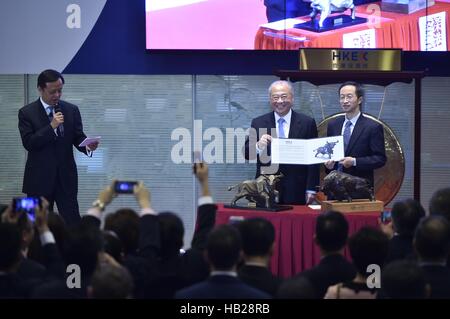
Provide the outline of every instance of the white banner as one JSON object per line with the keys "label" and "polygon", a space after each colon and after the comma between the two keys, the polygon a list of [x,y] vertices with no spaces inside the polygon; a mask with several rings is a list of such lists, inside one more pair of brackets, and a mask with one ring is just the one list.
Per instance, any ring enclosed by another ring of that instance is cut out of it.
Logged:
{"label": "white banner", "polygon": [[420,51],[447,51],[446,24],[446,12],[445,11],[422,17],[419,18],[420,47]]}

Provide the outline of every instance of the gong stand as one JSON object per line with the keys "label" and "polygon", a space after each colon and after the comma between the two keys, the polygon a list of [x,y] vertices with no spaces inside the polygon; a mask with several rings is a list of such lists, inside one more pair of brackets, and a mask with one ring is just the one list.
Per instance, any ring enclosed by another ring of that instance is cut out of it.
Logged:
{"label": "gong stand", "polygon": [[421,81],[425,75],[425,72],[421,71],[345,71],[336,70],[332,71],[290,70],[278,70],[273,73],[283,80],[288,80],[292,82],[305,81],[317,86],[322,85],[342,83],[351,80],[364,84],[371,84],[385,87],[396,82],[400,82],[409,84],[414,80],[415,91],[414,106],[414,170],[414,180],[413,195],[414,199],[420,202],[420,191],[421,179],[420,175],[421,159]]}

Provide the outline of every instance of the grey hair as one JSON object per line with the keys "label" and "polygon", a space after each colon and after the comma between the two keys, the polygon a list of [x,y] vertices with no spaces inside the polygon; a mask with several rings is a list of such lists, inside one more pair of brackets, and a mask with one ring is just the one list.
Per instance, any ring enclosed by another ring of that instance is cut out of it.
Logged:
{"label": "grey hair", "polygon": [[292,96],[293,94],[293,89],[292,84],[288,81],[282,80],[279,80],[275,81],[269,86],[268,93],[270,97],[271,93],[271,92],[274,86],[280,85],[284,85],[287,86]]}

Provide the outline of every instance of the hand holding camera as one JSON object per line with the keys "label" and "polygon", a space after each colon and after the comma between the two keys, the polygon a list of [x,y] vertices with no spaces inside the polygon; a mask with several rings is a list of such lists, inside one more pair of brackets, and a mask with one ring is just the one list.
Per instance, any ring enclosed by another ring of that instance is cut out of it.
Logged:
{"label": "hand holding camera", "polygon": [[36,210],[41,208],[42,206],[41,198],[37,197],[14,197],[13,200],[12,206],[13,210],[14,217],[15,217],[17,222],[17,220],[21,214],[26,213],[29,220],[33,223],[35,222],[36,218]]}

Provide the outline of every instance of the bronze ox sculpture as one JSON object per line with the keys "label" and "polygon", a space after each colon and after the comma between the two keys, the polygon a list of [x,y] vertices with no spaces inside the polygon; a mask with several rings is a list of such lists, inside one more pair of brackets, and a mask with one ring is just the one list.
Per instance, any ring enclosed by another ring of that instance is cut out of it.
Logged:
{"label": "bronze ox sculpture", "polygon": [[335,170],[332,171],[324,178],[322,187],[319,189],[327,195],[328,199],[332,198],[341,201],[346,200],[350,202],[354,199],[369,199],[374,202],[374,193],[369,181],[363,178],[358,177]]}
{"label": "bronze ox sculpture", "polygon": [[322,29],[324,21],[331,13],[338,12],[342,12],[348,9],[351,9],[351,17],[354,21],[355,17],[356,9],[353,0],[312,0],[311,5],[313,11],[310,14],[311,20],[314,21],[318,13],[320,13],[319,26]]}
{"label": "bronze ox sculpture", "polygon": [[250,203],[255,203],[257,207],[269,208],[273,208],[278,200],[279,192],[275,188],[276,185],[280,180],[283,176],[283,173],[278,175],[261,175],[254,180],[246,180],[242,182],[235,185],[228,187],[228,192],[237,187],[237,193],[231,202],[231,206],[236,206],[236,202],[240,199],[243,198],[247,199]]}

